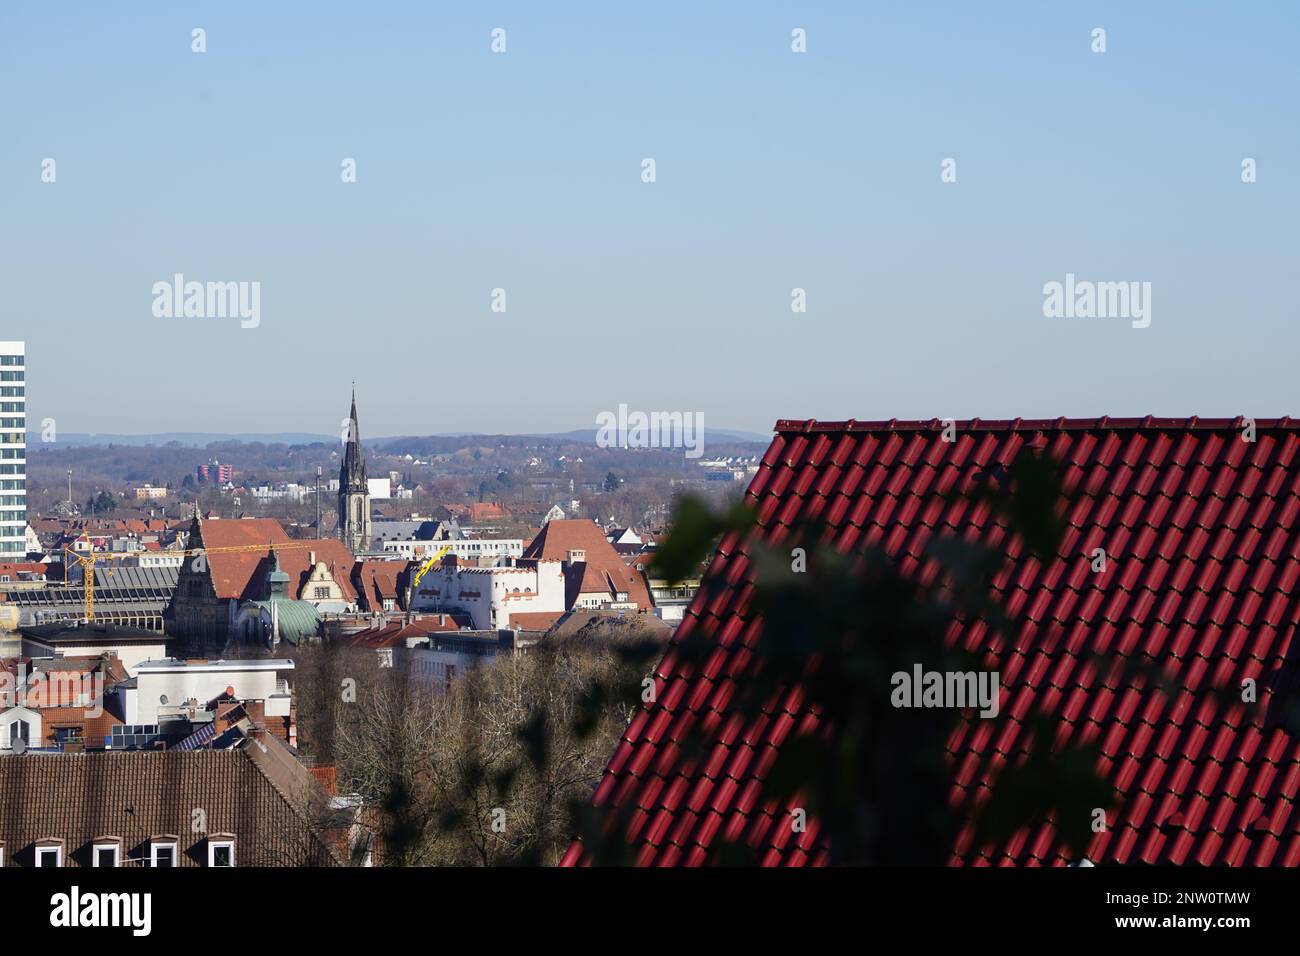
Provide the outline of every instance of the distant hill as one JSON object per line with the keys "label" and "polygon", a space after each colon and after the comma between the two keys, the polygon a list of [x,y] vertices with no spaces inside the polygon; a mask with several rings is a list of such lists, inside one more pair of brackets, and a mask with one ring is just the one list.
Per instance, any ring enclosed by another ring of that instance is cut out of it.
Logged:
{"label": "distant hill", "polygon": [[163,446],[173,443],[183,446],[200,448],[213,443],[228,442],[301,445],[338,442],[338,436],[303,433],[235,433],[231,434],[217,433],[169,432],[139,435],[100,433],[64,433],[59,434],[57,442],[48,443],[54,447],[67,446],[105,446],[109,444],[131,446]]}
{"label": "distant hill", "polygon": [[[758,443],[767,446],[771,441],[771,435],[735,430],[704,427],[703,432],[704,441],[706,445],[710,442],[745,443]],[[594,444],[595,444],[597,432],[595,428],[575,430],[561,433],[551,433],[525,436]]]}
{"label": "distant hill", "polygon": [[[324,444],[339,444],[340,436],[305,433],[233,433],[165,432],[139,435],[108,433],[60,433],[57,442],[49,443],[50,447],[122,445],[133,447],[177,445],[184,447],[202,448],[208,445],[226,442],[297,445]],[[593,428],[565,432],[512,435],[489,435],[485,433],[462,432],[440,433],[424,436],[363,437],[363,445],[392,448],[404,442],[417,442],[432,438],[535,438],[595,445],[597,431]],[[708,443],[752,443],[766,445],[770,443],[771,435],[736,430],[707,428],[703,431],[706,448]]]}

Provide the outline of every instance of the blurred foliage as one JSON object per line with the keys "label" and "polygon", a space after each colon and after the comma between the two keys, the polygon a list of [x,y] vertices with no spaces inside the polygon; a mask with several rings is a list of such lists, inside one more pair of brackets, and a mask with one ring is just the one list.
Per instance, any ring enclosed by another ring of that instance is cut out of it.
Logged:
{"label": "blurred foliage", "polygon": [[[993,670],[994,658],[950,645],[954,624],[979,618],[994,634],[1010,635],[1013,625],[995,599],[991,584],[1007,555],[952,536],[935,537],[923,555],[940,569],[929,588],[902,574],[896,561],[875,547],[844,554],[832,547],[835,531],[819,521],[799,523],[777,548],[763,543],[754,531],[754,513],[738,506],[721,513],[689,498],[681,502],[670,534],[654,560],[654,568],[673,581],[690,575],[729,531],[737,533],[752,564],[755,589],[751,612],[764,620],[751,667],[736,682],[728,709],[750,725],[777,711],[797,691],[818,716],[816,730],[788,737],[764,783],[761,801],[802,807],[819,821],[834,864],[943,864],[951,858],[956,834],[971,806],[951,807],[952,770],[944,748],[960,721],[980,716],[944,708],[895,708],[891,703],[892,676],[920,665],[925,672],[973,672]],[[1111,788],[1098,778],[1096,747],[1056,748],[1043,724],[1034,724],[1029,753],[1005,768],[975,819],[978,844],[1004,839],[1022,827],[1051,817],[1063,842],[1080,854],[1090,838],[1093,809],[1113,803]],[[1026,449],[1008,468],[981,473],[964,495],[973,502],[986,502],[1033,555],[1054,561],[1065,531],[1061,506],[1065,500],[1055,463]],[[596,864],[627,864],[632,852],[625,839],[630,808],[576,807],[575,829]],[[697,669],[716,649],[713,635],[699,627],[677,646],[677,669]],[[681,762],[701,761],[716,742],[694,731],[679,741]],[[710,857],[723,865],[758,862],[748,844],[715,845]],[[723,582],[706,580],[705,588],[727,587]],[[1012,720],[1004,709],[993,721]]]}

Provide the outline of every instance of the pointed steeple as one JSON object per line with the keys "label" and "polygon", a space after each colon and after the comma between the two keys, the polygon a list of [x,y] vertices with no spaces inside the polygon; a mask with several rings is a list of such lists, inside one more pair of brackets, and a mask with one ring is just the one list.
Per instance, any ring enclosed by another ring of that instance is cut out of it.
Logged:
{"label": "pointed steeple", "polygon": [[340,473],[340,490],[365,490],[367,486],[365,462],[360,443],[355,392],[355,384],[353,384],[351,406],[348,427],[347,443]]}
{"label": "pointed steeple", "polygon": [[355,553],[369,547],[371,522],[370,513],[370,500],[364,455],[361,449],[357,416],[354,382],[345,451],[340,469],[339,486],[339,526],[340,537],[348,548]]}

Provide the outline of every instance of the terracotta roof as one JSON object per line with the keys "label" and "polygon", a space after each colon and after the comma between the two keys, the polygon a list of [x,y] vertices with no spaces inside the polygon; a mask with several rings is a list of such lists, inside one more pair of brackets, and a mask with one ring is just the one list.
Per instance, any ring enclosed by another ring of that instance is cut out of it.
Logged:
{"label": "terracotta roof", "polygon": [[178,866],[206,866],[205,835],[193,831],[193,808],[203,807],[207,833],[234,833],[238,865],[320,865],[334,862],[308,822],[324,797],[322,787],[280,742],[264,735],[232,750],[31,754],[0,759],[0,838],[6,845],[6,864],[30,865],[34,842],[45,839],[64,839],[65,865],[90,866],[90,844],[97,836],[121,837],[123,859],[148,858],[151,838],[166,834],[180,838]]}
{"label": "terracotta roof", "polygon": [[562,611],[554,612],[514,612],[510,614],[509,619],[510,627],[524,630],[547,631],[568,612]]}
{"label": "terracotta roof", "polygon": [[406,577],[414,562],[375,560],[364,560],[356,563],[352,571],[353,583],[361,599],[363,610],[383,610],[383,602],[388,599],[404,606]]}
{"label": "terracotta roof", "polygon": [[[878,545],[924,581],[922,549],[935,534],[958,534],[1004,553],[1008,562],[993,580],[994,595],[1015,624],[1011,637],[994,641],[978,619],[953,628],[952,641],[983,655],[1002,674],[1003,709],[996,738],[987,721],[965,721],[949,741],[950,803],[965,815],[994,767],[1025,749],[1028,716],[1047,715],[1064,738],[1101,746],[1100,774],[1119,794],[1114,825],[1095,836],[1084,854],[1092,862],[1300,866],[1300,733],[1279,721],[1281,702],[1295,678],[1300,597],[1300,431],[1291,419],[1256,421],[1256,442],[1242,441],[1243,420],[1145,419],[958,422],[956,442],[942,442],[940,422],[782,422],[745,495],[758,514],[757,539],[775,544],[802,518],[828,521],[840,552]],[[761,773],[792,727],[815,728],[817,719],[796,688],[764,727],[734,728],[726,685],[751,673],[753,637],[762,620],[748,610],[751,571],[745,543],[732,533],[722,539],[700,590],[658,668],[657,698],[633,717],[597,788],[595,803],[632,809],[628,838],[642,864],[699,864],[709,860],[714,842],[744,836],[767,864],[821,863],[827,859],[813,820],[803,834],[791,835],[785,808],[761,801]],[[1026,442],[1043,448],[1065,467],[1065,489],[1079,494],[1065,514],[1070,528],[1056,560],[1043,567],[988,509],[941,497],[990,467],[1008,466]],[[1026,828],[1002,846],[975,848],[967,822],[951,854],[953,864],[1067,863],[1050,824]],[[1171,679],[1168,696],[1153,686],[1111,687],[1082,657],[1147,657]],[[680,728],[699,721],[717,755],[704,766],[686,760],[675,743]],[[707,668],[691,672],[675,647],[689,637],[717,644]],[[1238,691],[1244,678],[1258,679],[1258,704],[1227,703],[1205,692],[1212,687]],[[1107,571],[1092,573],[1090,554],[1100,546],[1110,558]],[[564,858],[569,866],[584,859],[577,842]]]}
{"label": "terracotta roof", "polygon": [[470,627],[471,622],[466,615],[449,613],[433,613],[409,622],[397,621],[358,632],[350,637],[347,642],[353,646],[376,648],[394,647],[404,643],[407,639],[420,637],[428,634],[459,630],[463,627]]}
{"label": "terracotta roof", "polygon": [[[356,601],[356,592],[351,580],[351,571],[357,560],[343,543],[335,539],[321,539],[309,543],[299,542],[293,547],[278,550],[280,569],[289,575],[293,597],[300,597],[311,570],[310,555],[314,552],[317,561],[324,561],[348,602]],[[252,550],[240,552],[209,551],[206,557],[216,595],[222,599],[258,600],[264,597],[265,579],[269,566],[267,551]],[[204,519],[201,532],[202,546],[211,549],[249,545],[268,545],[292,541],[275,519]],[[198,547],[197,542],[191,541],[191,547]]]}
{"label": "terracotta roof", "polygon": [[566,573],[566,607],[572,607],[580,594],[600,593],[612,596],[614,592],[626,592],[639,608],[648,609],[653,606],[643,577],[628,567],[594,522],[580,519],[558,519],[547,523],[524,551],[522,558],[566,561],[569,551],[580,550],[585,552],[585,562],[569,566]]}
{"label": "terracotta roof", "polygon": [[468,513],[471,520],[476,522],[503,519],[506,515],[505,510],[498,504],[491,502],[476,502],[469,506]]}

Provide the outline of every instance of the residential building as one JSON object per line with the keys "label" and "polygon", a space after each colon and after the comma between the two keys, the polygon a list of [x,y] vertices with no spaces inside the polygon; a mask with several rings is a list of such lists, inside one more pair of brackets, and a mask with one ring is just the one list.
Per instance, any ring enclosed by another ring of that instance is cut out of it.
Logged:
{"label": "residential building", "polygon": [[419,561],[431,556],[446,547],[464,563],[482,566],[491,566],[508,564],[523,555],[524,543],[522,538],[475,538],[464,536],[455,540],[439,541],[411,540],[389,540],[383,542],[383,550],[412,561]]}
{"label": "residential building", "polygon": [[129,674],[134,674],[141,662],[168,657],[168,636],[156,630],[97,622],[57,623],[21,628],[21,655],[31,658],[82,658],[109,655],[118,658]]}
{"label": "residential building", "polygon": [[353,568],[352,581],[358,597],[358,604],[361,611],[374,613],[406,610],[410,574],[413,564],[404,560],[360,560]]}
{"label": "residential building", "polygon": [[566,587],[565,610],[576,607],[592,608],[609,607],[649,610],[654,607],[643,577],[630,569],[594,522],[581,519],[561,519],[547,522],[527,548],[519,564],[526,565],[530,560],[561,561]]}
{"label": "residential building", "polygon": [[0,561],[20,561],[27,553],[26,456],[25,343],[21,341],[0,341]]}
{"label": "residential building", "polygon": [[445,690],[456,677],[499,656],[524,653],[540,639],[541,633],[516,630],[467,630],[452,632],[433,632],[422,642],[407,651],[408,666],[413,677],[429,681],[438,689]]}
{"label": "residential building", "polygon": [[223,484],[233,481],[234,473],[233,465],[214,462],[197,466],[196,471],[196,477],[199,482],[211,482]]}
{"label": "residential building", "polygon": [[285,676],[294,670],[294,662],[288,659],[186,660],[168,658],[142,662],[136,667],[135,688],[127,688],[123,697],[123,721],[131,725],[157,725],[161,714],[192,701],[202,704],[226,695],[238,700],[264,701],[266,715],[272,717],[288,716],[293,693]]}
{"label": "residential building", "polygon": [[234,748],[70,754],[28,754],[0,759],[0,865],[30,867],[144,867],[329,866],[341,863],[328,796],[318,779],[274,735],[254,733]]}
{"label": "residential building", "polygon": [[[975,544],[1003,558],[987,594],[1010,622],[996,629],[976,614],[953,620],[946,643],[976,655],[984,669],[1000,674],[1000,713],[991,719],[960,711],[945,754],[952,781],[944,794],[959,823],[948,862],[963,865],[1095,865],[1300,866],[1300,728],[1285,716],[1295,697],[1296,634],[1300,632],[1300,420],[1148,419],[956,421],[954,438],[940,421],[782,421],[744,497],[758,518],[749,534],[724,536],[668,653],[655,669],[656,693],[634,713],[593,797],[641,865],[703,865],[717,861],[728,845],[749,845],[765,866],[829,863],[827,832],[811,813],[797,832],[790,824],[798,799],[765,792],[765,774],[791,739],[834,731],[819,703],[797,682],[759,716],[746,710],[741,691],[763,665],[763,615],[752,599],[756,548],[787,548],[795,525],[823,521],[825,541],[843,555],[878,549],[923,588],[939,576],[930,545],[945,538]],[[1035,724],[1061,745],[1092,743],[1100,750],[1095,770],[1115,800],[1085,846],[1066,847],[1049,817],[1036,816],[1009,837],[982,845],[974,839],[972,815],[999,788],[999,774],[1035,746]],[[987,501],[972,502],[972,490],[1001,482],[1024,449],[1060,463],[1065,534],[1054,559],[1040,561]],[[589,859],[575,842],[562,861],[571,866]],[[663,729],[698,727],[698,741]]]}
{"label": "residential building", "polygon": [[134,489],[134,495],[137,500],[165,500],[168,494],[166,487],[159,487],[147,483]]}

